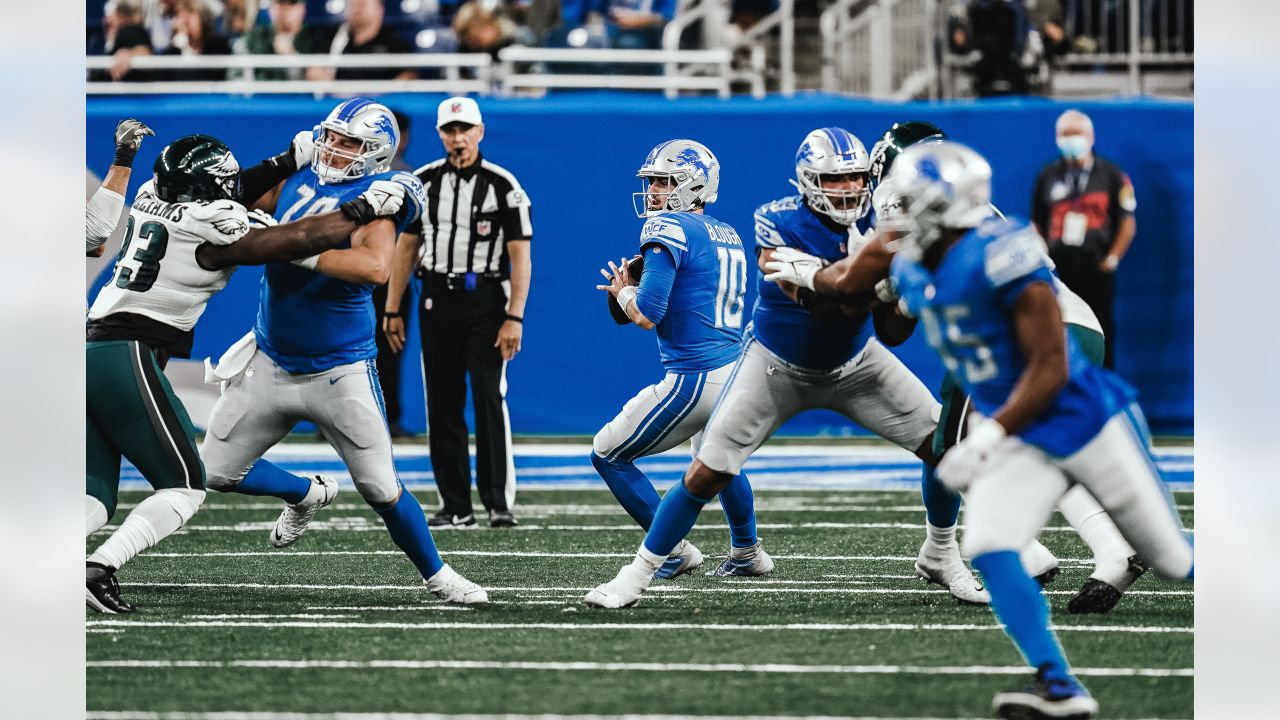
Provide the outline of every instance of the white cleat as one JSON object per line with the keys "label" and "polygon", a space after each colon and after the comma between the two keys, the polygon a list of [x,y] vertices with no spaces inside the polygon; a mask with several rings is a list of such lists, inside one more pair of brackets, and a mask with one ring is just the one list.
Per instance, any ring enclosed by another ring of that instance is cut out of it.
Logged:
{"label": "white cleat", "polygon": [[480,586],[464,577],[446,564],[429,579],[424,580],[424,584],[427,590],[440,599],[448,603],[464,605],[484,604],[489,602],[487,591]]}
{"label": "white cleat", "polygon": [[634,564],[629,564],[621,569],[614,579],[593,589],[584,596],[584,603],[589,606],[608,609],[616,609],[634,606],[650,583],[653,576]]}
{"label": "white cleat", "polygon": [[704,561],[704,557],[700,550],[687,540],[683,540],[673,550],[664,563],[653,575],[653,579],[670,579],[689,572],[701,566]]}
{"label": "white cleat", "polygon": [[338,482],[333,478],[322,475],[315,475],[310,478],[312,485],[303,501],[293,505],[286,505],[269,535],[271,545],[278,548],[286,547],[294,543],[304,532],[307,526],[318,510],[331,504],[338,494]]}
{"label": "white cleat", "polygon": [[1028,575],[1037,580],[1042,587],[1053,581],[1059,573],[1059,560],[1042,543],[1033,539],[1020,553],[1020,559],[1024,569]]}
{"label": "white cleat", "polygon": [[953,542],[939,547],[926,541],[919,552],[915,567],[917,576],[947,588],[956,599],[969,604],[986,605],[991,601],[990,595],[965,564],[960,554],[958,543]]}
{"label": "white cleat", "polygon": [[723,577],[728,576],[761,576],[772,572],[774,568],[774,561],[763,549],[760,540],[755,545],[749,548],[730,548],[729,556],[715,569],[706,573],[707,576]]}

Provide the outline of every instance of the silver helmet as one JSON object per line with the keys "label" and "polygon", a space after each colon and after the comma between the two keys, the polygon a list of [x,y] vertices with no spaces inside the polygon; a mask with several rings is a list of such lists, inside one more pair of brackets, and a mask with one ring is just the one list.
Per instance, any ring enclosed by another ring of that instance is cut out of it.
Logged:
{"label": "silver helmet", "polygon": [[[679,139],[662,143],[652,149],[636,175],[642,179],[642,192],[633,193],[633,206],[638,216],[643,217],[670,212],[689,211],[698,206],[712,203],[717,199],[720,170],[718,160],[707,147],[695,141]],[[672,184],[664,193],[653,192],[654,196],[666,194],[660,208],[650,210],[648,201],[651,194],[651,186],[653,178],[668,178]]]}
{"label": "silver helmet", "polygon": [[[820,128],[809,133],[797,150],[795,163],[796,179],[793,183],[802,193],[810,207],[842,225],[850,225],[865,216],[870,208],[871,199],[869,183],[870,158],[864,146],[856,136],[840,127]],[[824,189],[821,185],[822,177],[831,175],[861,175],[863,182],[862,188],[846,189]]]}
{"label": "silver helmet", "polygon": [[[400,138],[400,131],[393,113],[385,106],[364,98],[355,98],[339,104],[315,130],[315,150],[311,166],[322,183],[338,183],[387,171],[395,154]],[[340,149],[328,142],[326,130],[361,141],[363,147],[357,152]],[[333,161],[346,158],[350,162],[342,167],[336,167]]]}
{"label": "silver helmet", "polygon": [[955,141],[939,141],[914,145],[904,150],[896,159],[889,174],[877,192],[885,191],[884,203],[895,196],[896,211],[879,220],[880,227],[901,232],[898,249],[913,261],[919,261],[933,244],[941,238],[944,229],[962,229],[975,227],[991,215],[991,167],[979,153]]}

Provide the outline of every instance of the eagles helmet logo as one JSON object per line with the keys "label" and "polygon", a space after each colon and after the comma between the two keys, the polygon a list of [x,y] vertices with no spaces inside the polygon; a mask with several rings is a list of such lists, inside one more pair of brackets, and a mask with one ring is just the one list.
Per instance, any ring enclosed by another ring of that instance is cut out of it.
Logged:
{"label": "eagles helmet logo", "polygon": [[228,151],[220,158],[215,162],[205,167],[205,171],[216,177],[222,178],[240,174],[240,168],[234,156]]}

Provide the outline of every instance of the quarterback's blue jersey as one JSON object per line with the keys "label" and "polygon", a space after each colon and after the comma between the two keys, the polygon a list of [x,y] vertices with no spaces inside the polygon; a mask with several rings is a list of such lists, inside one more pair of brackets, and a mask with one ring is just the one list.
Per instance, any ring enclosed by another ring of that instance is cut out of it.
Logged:
{"label": "quarterback's blue jersey", "polygon": [[[260,306],[254,330],[258,346],[279,365],[291,373],[313,373],[376,356],[375,329],[376,322],[372,299],[373,286],[347,282],[289,263],[275,263],[266,266],[260,292]],[[321,183],[309,167],[298,171],[286,181],[276,207],[276,220],[284,222],[331,211],[362,193],[376,180],[393,180],[407,186],[404,205],[392,219],[398,234],[419,217],[425,202],[422,185],[412,173],[390,172],[367,176],[343,183]],[[338,248],[350,248],[348,239]]]}
{"label": "quarterback's blue jersey", "polygon": [[[860,352],[873,333],[866,316],[849,318],[825,319],[816,317],[806,309],[786,296],[776,282],[764,280],[763,273],[758,280],[758,295],[752,314],[752,333],[765,347],[787,362],[803,368],[824,371],[839,367]],[[755,223],[757,252],[784,246],[795,248],[833,263],[854,253],[864,244],[873,220],[870,214],[845,230],[832,230],[810,209],[800,195],[775,200],[760,207],[755,213]]]}
{"label": "quarterback's blue jersey", "polygon": [[649,218],[641,231],[640,248],[658,245],[669,250],[674,261],[676,272],[664,317],[655,325],[661,361],[669,372],[688,373],[709,371],[734,361],[740,353],[747,278],[747,261],[741,240],[732,226],[698,213],[676,212]]}
{"label": "quarterback's blue jersey", "polygon": [[[990,218],[966,234],[947,252],[933,273],[899,253],[892,262],[892,276],[908,312],[922,320],[929,344],[938,352],[947,368],[959,378],[977,410],[989,416],[1005,404],[1026,367],[1011,319],[1013,307],[1022,291],[1031,283],[1040,282],[1055,287],[1042,242],[1034,228],[1021,220]],[[1114,374],[1088,361],[1069,333],[1065,333],[1069,379],[1050,407],[1018,436],[1058,458],[1071,455],[1090,441],[1111,417],[1134,401],[1136,392]]]}

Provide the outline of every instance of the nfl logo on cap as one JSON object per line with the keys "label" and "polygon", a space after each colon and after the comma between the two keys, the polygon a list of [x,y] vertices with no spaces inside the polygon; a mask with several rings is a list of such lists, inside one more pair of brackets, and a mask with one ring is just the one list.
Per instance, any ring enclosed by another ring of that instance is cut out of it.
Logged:
{"label": "nfl logo on cap", "polygon": [[438,107],[437,129],[442,128],[449,123],[460,122],[470,125],[482,125],[482,118],[478,105],[475,100],[465,97],[454,97],[445,100]]}

